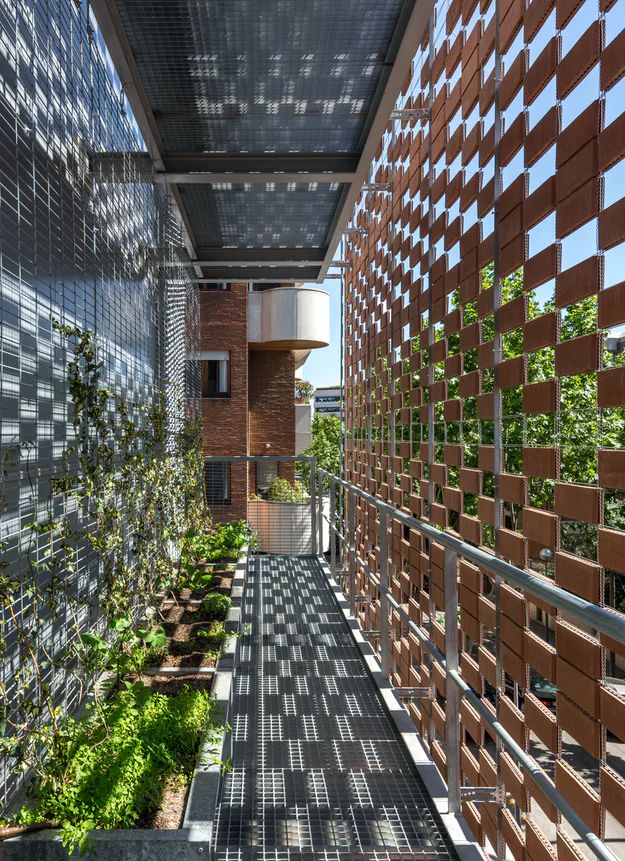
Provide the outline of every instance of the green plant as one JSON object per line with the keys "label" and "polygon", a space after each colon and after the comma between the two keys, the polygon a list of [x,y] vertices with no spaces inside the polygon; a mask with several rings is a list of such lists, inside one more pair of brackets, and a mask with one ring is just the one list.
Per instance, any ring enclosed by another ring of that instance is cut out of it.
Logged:
{"label": "green plant", "polygon": [[105,709],[83,722],[66,719],[62,721],[61,730],[53,739],[45,772],[31,791],[31,802],[21,809],[15,820],[16,824],[25,825],[43,821],[61,822],[63,844],[70,852],[77,846],[82,850],[88,847],[88,832],[95,828],[127,828],[136,825],[140,818],[157,807],[164,784],[174,776],[188,782],[193,770],[196,753],[202,733],[211,716],[212,706],[209,693],[185,687],[178,695],[170,697],[152,692],[140,682],[126,684],[106,705]]}
{"label": "green plant", "polygon": [[308,381],[299,379],[295,379],[295,397],[304,403],[308,404],[315,393],[315,387]]}
{"label": "green plant", "polygon": [[297,481],[292,484],[286,479],[282,478],[276,478],[269,489],[268,496],[268,500],[276,502],[286,502],[291,503],[304,501],[305,491],[303,485]]}
{"label": "green plant", "polygon": [[229,596],[216,592],[210,592],[203,600],[203,609],[213,617],[224,619],[232,605],[232,601]]}
{"label": "green plant", "polygon": [[254,544],[254,532],[244,519],[224,524],[213,524],[211,528],[200,531],[191,529],[184,535],[181,545],[181,570],[187,586],[200,589],[207,587],[213,579],[212,574],[206,571],[206,564],[224,563],[237,560],[244,546]]}
{"label": "green plant", "polygon": [[207,628],[202,628],[197,631],[195,635],[197,638],[204,641],[204,646],[209,654],[214,654],[218,653],[222,645],[227,639],[229,635],[224,626],[223,621],[217,620],[211,623]]}
{"label": "green plant", "polygon": [[[316,460],[316,467],[321,468],[335,475],[340,475],[341,463],[341,421],[337,416],[327,415],[316,413],[313,419],[312,426],[312,445],[302,453],[307,457],[314,456]],[[300,468],[302,478],[306,487],[310,492],[310,462],[302,461]]]}

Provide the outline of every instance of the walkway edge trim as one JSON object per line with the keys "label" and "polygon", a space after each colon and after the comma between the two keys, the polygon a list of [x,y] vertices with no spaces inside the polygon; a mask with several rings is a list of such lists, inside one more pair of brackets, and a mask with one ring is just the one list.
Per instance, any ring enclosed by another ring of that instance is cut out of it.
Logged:
{"label": "walkway edge trim", "polygon": [[349,604],[323,556],[318,556],[317,560],[328,582],[336,602],[350,630],[352,637],[377,688],[410,758],[433,801],[447,834],[461,861],[487,861],[484,851],[480,845],[474,838],[464,817],[460,814],[448,814],[448,801],[447,788],[442,776],[436,765],[429,756],[411,719],[395,692],[391,682],[383,676],[380,664],[371,644],[365,638],[358,620],[352,615]]}

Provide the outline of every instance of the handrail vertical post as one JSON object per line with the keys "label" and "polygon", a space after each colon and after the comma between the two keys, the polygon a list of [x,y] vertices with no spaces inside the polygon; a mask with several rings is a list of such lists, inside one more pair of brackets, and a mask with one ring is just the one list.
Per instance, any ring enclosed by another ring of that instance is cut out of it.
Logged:
{"label": "handrail vertical post", "polygon": [[348,531],[347,539],[348,557],[349,589],[349,601],[352,613],[354,616],[356,611],[355,592],[356,559],[355,558],[356,551],[355,544],[355,495],[352,489],[348,489]]}
{"label": "handrail vertical post", "polygon": [[[445,722],[448,798],[448,813],[457,813],[460,809],[460,789],[461,785],[460,768],[460,732],[459,713],[460,693],[458,687],[449,682],[446,686]],[[445,548],[444,553],[445,619],[446,670],[458,672],[458,590],[457,573],[458,557],[455,551]]]}
{"label": "handrail vertical post", "polygon": [[319,472],[317,476],[318,500],[318,507],[317,511],[318,525],[318,551],[321,556],[324,552],[323,529],[323,477]]}
{"label": "handrail vertical post", "polygon": [[379,523],[380,571],[380,656],[382,673],[384,678],[388,678],[390,674],[390,646],[389,603],[388,599],[389,585],[388,544],[388,515],[385,511],[379,510]]}
{"label": "handrail vertical post", "polygon": [[330,478],[330,498],[329,521],[330,558],[330,564],[332,575],[334,578],[336,569],[336,535],[334,530],[336,526],[335,522],[336,518],[336,487],[333,478]]}
{"label": "handrail vertical post", "polygon": [[318,552],[317,541],[317,528],[316,505],[316,459],[312,456],[310,459],[310,493],[311,515],[311,529],[312,555],[316,556]]}

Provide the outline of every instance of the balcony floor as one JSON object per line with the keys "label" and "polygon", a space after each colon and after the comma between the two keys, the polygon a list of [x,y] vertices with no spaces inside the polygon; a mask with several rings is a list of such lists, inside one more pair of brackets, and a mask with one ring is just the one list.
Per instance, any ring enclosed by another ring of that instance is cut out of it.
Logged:
{"label": "balcony floor", "polygon": [[221,781],[213,856],[220,861],[266,859],[270,861],[368,859],[456,859],[456,853],[367,670],[318,560],[309,557],[255,556],[250,561],[242,610],[243,634],[233,696],[232,719],[233,743],[232,766]]}

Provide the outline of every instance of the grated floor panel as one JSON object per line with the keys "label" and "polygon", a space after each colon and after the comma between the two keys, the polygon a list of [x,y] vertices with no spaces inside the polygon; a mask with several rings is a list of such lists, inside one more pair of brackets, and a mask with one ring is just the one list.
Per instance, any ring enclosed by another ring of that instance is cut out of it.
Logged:
{"label": "grated floor panel", "polygon": [[233,695],[232,744],[231,767],[221,781],[215,833],[214,858],[218,861],[349,861],[403,861],[407,859],[456,859],[456,854],[370,678],[320,566],[315,558],[259,556],[250,559],[242,610],[243,633]]}

